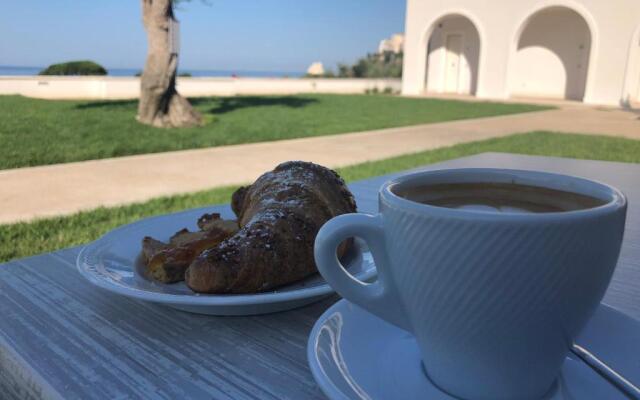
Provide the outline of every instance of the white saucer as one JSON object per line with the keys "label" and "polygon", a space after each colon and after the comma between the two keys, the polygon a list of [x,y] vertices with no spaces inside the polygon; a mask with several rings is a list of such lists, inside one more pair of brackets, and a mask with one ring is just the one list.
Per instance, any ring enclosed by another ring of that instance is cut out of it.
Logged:
{"label": "white saucer", "polygon": [[[319,274],[287,286],[280,287],[273,291],[256,294],[240,295],[211,295],[194,293],[185,283],[165,284],[153,281],[144,274],[140,256],[142,237],[149,236],[165,241],[178,230],[185,228],[196,230],[197,219],[204,213],[219,212],[223,218],[235,218],[228,206],[220,206],[195,209],[177,213],[144,219],[118,228],[83,248],[77,259],[77,267],[80,273],[92,283],[111,292],[145,301],[160,303],[167,306],[190,312],[214,315],[251,315],[282,311],[302,306],[323,299],[334,292]],[[375,277],[376,273],[371,254],[363,241],[356,241],[355,248],[346,256],[344,261],[351,273],[361,280],[370,280]]]}
{"label": "white saucer", "polygon": [[[423,372],[417,343],[409,333],[386,322],[345,300],[341,300],[328,309],[317,321],[310,335],[307,349],[308,361],[313,375],[320,388],[331,399],[403,399],[450,400],[455,399],[435,387]],[[555,388],[546,399],[551,400],[628,399],[612,385],[575,356],[569,355],[566,360]]]}

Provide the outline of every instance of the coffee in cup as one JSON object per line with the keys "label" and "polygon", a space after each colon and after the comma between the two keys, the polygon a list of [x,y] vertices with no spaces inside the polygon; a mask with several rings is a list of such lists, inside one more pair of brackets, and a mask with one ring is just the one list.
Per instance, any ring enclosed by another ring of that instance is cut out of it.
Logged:
{"label": "coffee in cup", "polygon": [[602,200],[582,194],[544,187],[512,183],[488,182],[471,182],[467,183],[453,183],[435,184],[409,188],[395,188],[395,194],[408,200],[439,207],[494,212],[533,213],[561,212],[592,208],[603,204]]}

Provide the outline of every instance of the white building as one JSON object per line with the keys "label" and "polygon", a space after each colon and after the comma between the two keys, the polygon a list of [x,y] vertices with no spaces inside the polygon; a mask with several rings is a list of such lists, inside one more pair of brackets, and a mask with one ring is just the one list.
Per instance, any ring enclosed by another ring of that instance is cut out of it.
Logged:
{"label": "white building", "polygon": [[412,95],[428,92],[467,94],[483,98],[504,99],[514,97],[533,97],[581,100],[587,103],[617,105],[640,101],[640,0],[505,0],[489,2],[474,0],[407,0],[403,74],[403,94]]}
{"label": "white building", "polygon": [[404,41],[404,34],[393,34],[390,38],[384,39],[380,41],[378,48],[378,53],[391,52],[395,53],[399,53],[403,51]]}
{"label": "white building", "polygon": [[307,72],[308,75],[319,76],[323,75],[325,72],[322,62],[314,62],[308,67]]}

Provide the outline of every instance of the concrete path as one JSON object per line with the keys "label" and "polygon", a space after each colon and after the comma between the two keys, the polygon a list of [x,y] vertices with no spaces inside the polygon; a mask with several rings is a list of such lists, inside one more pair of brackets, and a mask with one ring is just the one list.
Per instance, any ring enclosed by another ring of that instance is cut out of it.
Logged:
{"label": "concrete path", "polygon": [[258,176],[283,161],[296,159],[312,161],[331,167],[343,166],[451,145],[535,130],[546,130],[609,135],[640,139],[640,115],[632,112],[612,109],[601,109],[579,105],[569,105],[557,110],[406,127],[330,136],[172,152],[0,171],[0,224],[48,216],[66,214],[102,206],[111,206],[141,201],[160,196],[197,191],[218,186],[250,182]]}

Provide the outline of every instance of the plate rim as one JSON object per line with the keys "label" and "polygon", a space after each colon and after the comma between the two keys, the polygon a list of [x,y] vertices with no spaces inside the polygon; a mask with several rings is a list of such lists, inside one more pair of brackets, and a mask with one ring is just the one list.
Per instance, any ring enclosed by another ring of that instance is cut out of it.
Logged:
{"label": "plate rim", "polygon": [[321,370],[317,362],[312,362],[316,354],[315,349],[315,343],[319,334],[320,329],[324,326],[328,318],[338,310],[343,308],[351,304],[348,300],[341,298],[325,310],[318,318],[315,322],[309,334],[307,341],[307,363],[314,379],[321,390],[330,400],[353,400],[337,387],[332,380],[327,377]]}
{"label": "plate rim", "polygon": [[[96,278],[95,274],[90,272],[85,260],[90,252],[96,252],[96,248],[106,239],[116,236],[124,230],[139,224],[152,222],[155,220],[200,211],[219,212],[210,210],[214,207],[224,207],[229,205],[220,205],[208,206],[179,211],[174,213],[158,215],[140,219],[117,227],[109,231],[97,239],[83,246],[76,259],[76,268],[83,277],[93,284],[108,291],[128,297],[151,302],[165,304],[175,304],[197,306],[249,306],[257,304],[267,304],[285,302],[329,295],[334,292],[333,288],[326,282],[310,288],[302,288],[284,292],[270,291],[261,293],[220,295],[212,294],[179,294],[152,292],[137,288],[117,285],[105,280]],[[367,281],[375,277],[377,272],[375,267],[353,276],[360,280]]]}

